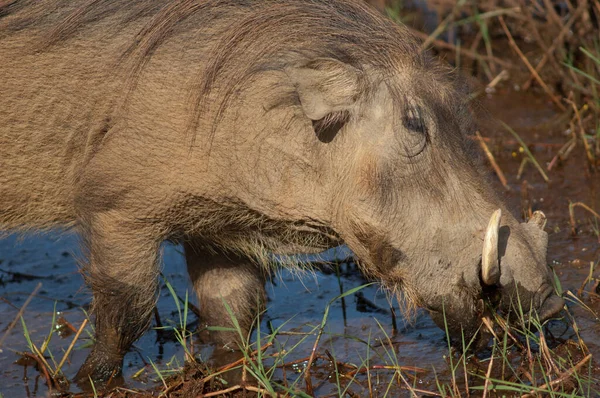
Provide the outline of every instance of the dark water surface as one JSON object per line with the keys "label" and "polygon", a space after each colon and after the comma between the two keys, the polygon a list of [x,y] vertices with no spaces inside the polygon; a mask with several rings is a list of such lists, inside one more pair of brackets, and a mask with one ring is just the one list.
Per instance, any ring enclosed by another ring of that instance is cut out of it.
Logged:
{"label": "dark water surface", "polygon": [[[481,134],[492,139],[489,143],[512,188],[506,192],[492,175],[496,187],[505,197],[516,215],[529,207],[543,210],[547,214],[550,243],[548,260],[559,276],[564,290],[577,291],[588,274],[591,262],[596,264],[600,261],[599,222],[579,208],[575,213],[579,235],[572,237],[568,209],[569,201],[582,202],[600,212],[600,175],[587,172],[583,150],[577,147],[570,158],[549,172],[550,184],[545,183],[533,166],[527,165],[521,179],[517,180],[516,175],[523,156],[513,138],[496,123],[482,123]],[[64,318],[77,330],[87,316],[80,307],[87,308],[91,298],[77,269],[77,237],[72,235],[47,234],[42,236],[10,237],[0,240],[0,339],[37,285],[41,286],[25,310],[23,319],[33,342],[40,347],[50,332],[53,316]],[[284,325],[277,342],[290,344],[302,338],[296,332],[306,332],[321,321],[326,304],[340,293],[340,281],[344,291],[366,283],[352,264],[344,264],[339,279],[334,272],[316,272],[300,278],[284,270],[267,287],[269,298],[267,313],[262,324],[262,329]],[[370,358],[371,364],[390,363],[385,350],[377,346],[392,330],[392,322],[385,294],[375,285],[361,290],[363,296],[349,296],[345,298],[346,321],[344,325],[342,302],[338,300],[333,303],[319,352],[329,351],[338,361],[359,364]],[[553,121],[556,116],[550,103],[540,96],[510,92],[500,92],[482,102],[490,114],[510,124],[529,145],[539,162],[545,168],[567,138]],[[448,380],[447,347],[443,332],[435,326],[425,313],[419,311],[412,325],[400,317],[398,321],[400,333],[391,338],[400,365],[421,367],[428,371],[416,376],[416,387],[436,391],[435,379]],[[183,351],[178,343],[171,341],[157,342],[157,331],[147,332],[125,359],[125,374],[128,388],[151,388],[160,384],[150,362],[161,370],[183,363]],[[7,397],[46,396],[47,390],[44,381],[33,367],[16,363],[20,352],[29,350],[21,321],[7,334],[0,352],[0,393]],[[164,275],[182,298],[190,287],[180,247],[164,245]],[[596,316],[579,305],[569,304],[583,339],[596,359],[600,354],[600,323]],[[314,369],[316,395],[336,393],[334,370],[326,361],[318,360]],[[157,310],[164,325],[178,323],[178,317],[174,299],[163,284]],[[84,331],[63,371],[67,377],[72,378],[88,352],[89,335]],[[54,329],[49,349],[57,363],[75,336],[64,326]],[[290,354],[287,361],[300,360],[309,356],[315,337],[311,336]],[[301,361],[277,376],[293,382],[306,363]],[[379,383],[375,390],[386,388],[393,372],[380,371],[372,377]],[[584,294],[583,302],[596,314],[600,313],[600,301]],[[352,388],[360,397],[366,392],[356,385]],[[364,298],[377,306],[364,305]],[[375,348],[368,351],[367,340]],[[573,337],[570,330],[564,337]],[[333,254],[343,257],[344,253]]]}

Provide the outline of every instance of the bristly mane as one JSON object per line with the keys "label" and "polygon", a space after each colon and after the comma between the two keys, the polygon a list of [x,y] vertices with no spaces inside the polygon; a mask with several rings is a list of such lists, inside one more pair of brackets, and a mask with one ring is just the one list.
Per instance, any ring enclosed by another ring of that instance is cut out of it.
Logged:
{"label": "bristly mane", "polygon": [[[128,69],[128,91],[135,89],[136,82],[157,48],[170,38],[195,30],[202,33],[206,26],[211,26],[212,37],[207,31],[208,39],[212,44],[204,65],[197,73],[190,88],[190,131],[193,137],[207,105],[203,100],[209,97],[215,84],[219,82],[218,98],[211,98],[215,118],[213,128],[218,125],[218,121],[232,99],[255,75],[265,71],[282,70],[287,66],[319,57],[330,57],[350,64],[359,69],[371,68],[385,74],[393,73],[404,64],[433,72],[440,67],[424,54],[407,29],[399,26],[359,0],[330,1],[325,0],[87,0],[83,2],[52,0],[0,0],[0,39],[15,32],[25,29],[39,30],[41,39],[38,51],[66,42],[77,33],[85,34],[85,29],[93,29],[96,23],[111,17],[111,26],[117,31],[130,22],[145,18],[144,25],[121,56],[121,63]],[[227,24],[214,32],[211,23],[227,14]],[[437,76],[448,75],[445,70]]]}

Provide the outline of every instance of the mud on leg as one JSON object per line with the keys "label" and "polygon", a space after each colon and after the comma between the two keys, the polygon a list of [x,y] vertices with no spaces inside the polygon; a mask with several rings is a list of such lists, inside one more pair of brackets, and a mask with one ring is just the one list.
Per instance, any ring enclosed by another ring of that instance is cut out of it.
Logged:
{"label": "mud on leg", "polygon": [[123,358],[135,340],[139,338],[149,326],[153,309],[157,299],[158,262],[160,241],[151,230],[118,214],[107,212],[91,216],[82,231],[84,247],[88,254],[88,261],[83,270],[85,278],[93,293],[93,312],[95,316],[96,341],[91,352],[76,376],[78,382],[87,382],[89,376],[95,382],[105,382],[120,378],[122,370]]}

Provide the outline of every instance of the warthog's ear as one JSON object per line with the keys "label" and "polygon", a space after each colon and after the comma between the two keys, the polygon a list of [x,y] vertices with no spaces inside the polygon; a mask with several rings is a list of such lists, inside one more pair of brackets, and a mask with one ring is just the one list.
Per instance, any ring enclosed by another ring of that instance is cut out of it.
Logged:
{"label": "warthog's ear", "polygon": [[331,113],[348,110],[356,101],[361,90],[361,71],[350,65],[331,58],[320,58],[298,67],[290,68],[286,71],[295,85],[302,108],[307,117],[314,121],[322,119]]}

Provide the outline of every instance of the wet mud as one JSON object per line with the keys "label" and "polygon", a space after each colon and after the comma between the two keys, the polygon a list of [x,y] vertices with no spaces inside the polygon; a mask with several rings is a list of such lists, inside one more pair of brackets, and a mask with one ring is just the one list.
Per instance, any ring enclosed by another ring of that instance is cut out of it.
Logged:
{"label": "wet mud", "polygon": [[[550,246],[548,260],[558,276],[563,290],[572,292],[573,296],[565,295],[578,331],[559,321],[551,325],[550,330],[559,349],[579,334],[594,357],[600,356],[600,298],[596,282],[600,276],[596,269],[587,283],[590,267],[600,262],[600,221],[579,206],[574,209],[575,236],[569,212],[569,204],[579,202],[600,211],[600,175],[589,170],[582,147],[576,147],[567,160],[555,162],[546,183],[532,164],[526,164],[520,179],[516,178],[524,155],[519,144],[493,118],[503,120],[516,130],[545,170],[568,138],[551,104],[544,96],[500,88],[494,93],[479,99],[485,112],[479,116],[481,132],[508,181],[509,190],[501,185],[490,167],[490,179],[517,216],[533,210],[543,210],[547,216]],[[5,397],[47,396],[48,391],[44,379],[31,360],[20,353],[30,351],[25,334],[40,348],[50,333],[53,337],[45,356],[49,364],[59,363],[84,319],[91,297],[78,270],[77,237],[73,234],[48,233],[44,235],[10,236],[0,241],[0,338],[4,339],[0,353],[0,392]],[[389,342],[394,349],[400,365],[416,368],[406,372],[410,384],[419,388],[436,391],[436,379],[447,383],[451,377],[448,362],[448,349],[444,332],[435,326],[426,313],[420,310],[411,322],[402,316],[396,304],[398,333],[392,335],[392,318],[386,294],[374,284],[354,294],[332,303],[326,328],[319,346],[319,355],[312,369],[315,395],[336,394],[336,368],[329,359],[329,354],[340,363],[360,364],[368,359],[371,365],[389,363]],[[367,283],[353,263],[342,263],[338,270],[318,271],[298,276],[298,272],[282,271],[268,285],[268,309],[261,324],[263,333],[281,327],[277,343],[266,351],[272,354],[292,346],[322,320],[325,307],[342,292]],[[161,369],[176,368],[183,363],[184,351],[172,336],[151,329],[135,345],[125,359],[124,373],[127,387],[154,390],[162,385],[151,364]],[[165,245],[163,274],[181,298],[191,290],[179,246]],[[285,360],[291,365],[278,370],[275,379],[282,383],[293,384],[305,366],[315,340],[313,336],[305,339]],[[89,350],[89,326],[81,335],[62,370],[68,379],[74,376]],[[179,323],[177,307],[169,289],[162,282],[157,317],[164,326]],[[370,376],[378,382],[373,391],[386,388],[394,373],[384,369]],[[367,393],[366,375],[358,374],[351,388],[357,397]],[[195,346],[196,351],[202,359],[210,356],[210,347]],[[349,254],[342,250],[329,252],[329,258],[344,258]],[[22,322],[16,317],[29,298]],[[598,365],[592,364],[591,371],[600,376]],[[581,299],[585,306],[574,303],[574,297]],[[190,326],[194,326],[195,316],[189,315]],[[70,392],[78,392],[77,388],[71,385]]]}

